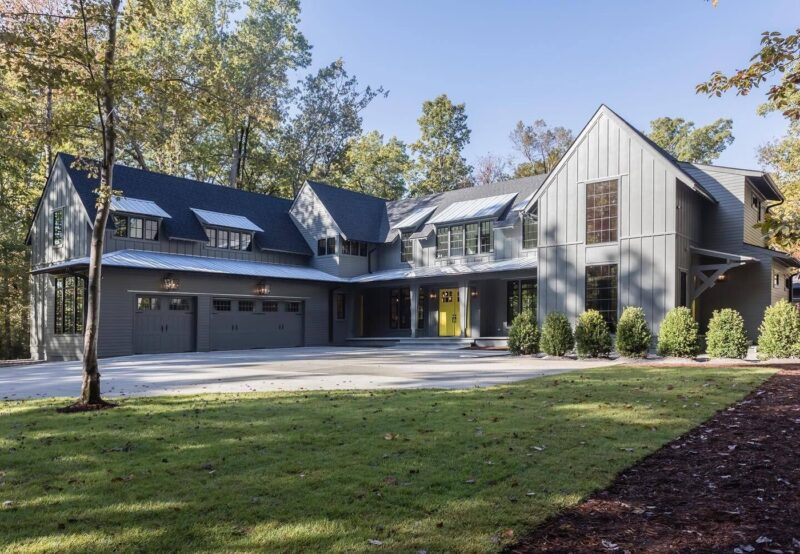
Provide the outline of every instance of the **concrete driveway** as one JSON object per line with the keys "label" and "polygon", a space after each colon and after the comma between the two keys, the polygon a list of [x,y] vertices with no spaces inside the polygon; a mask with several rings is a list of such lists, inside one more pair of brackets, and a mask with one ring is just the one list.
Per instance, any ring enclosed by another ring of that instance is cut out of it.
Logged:
{"label": "concrete driveway", "polygon": [[[118,396],[263,391],[404,388],[465,388],[498,384],[585,368],[613,365],[617,362],[607,360],[601,361],[548,360],[525,357],[512,357],[503,352],[488,351],[382,348],[307,347],[302,348],[128,356],[101,360],[102,390],[106,397]],[[50,362],[0,368],[0,398],[7,400],[41,397],[76,396],[79,392],[81,371],[80,362]]]}

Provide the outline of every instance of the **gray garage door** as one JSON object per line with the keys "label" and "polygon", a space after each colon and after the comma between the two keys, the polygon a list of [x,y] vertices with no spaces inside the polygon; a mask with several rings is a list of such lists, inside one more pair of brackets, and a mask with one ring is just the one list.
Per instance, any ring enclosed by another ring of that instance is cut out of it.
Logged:
{"label": "gray garage door", "polygon": [[186,352],[195,350],[195,303],[193,298],[187,297],[138,295],[136,299],[134,322],[134,352],[138,354],[147,353],[157,353]]}
{"label": "gray garage door", "polygon": [[227,350],[302,346],[303,342],[303,319],[302,302],[221,298],[213,298],[211,320],[211,350]]}

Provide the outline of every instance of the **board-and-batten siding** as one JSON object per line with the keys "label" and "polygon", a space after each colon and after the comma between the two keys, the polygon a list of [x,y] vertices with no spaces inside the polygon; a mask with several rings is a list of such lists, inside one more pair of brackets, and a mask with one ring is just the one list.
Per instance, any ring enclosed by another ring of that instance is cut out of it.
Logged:
{"label": "board-and-batten siding", "polygon": [[[665,314],[676,302],[676,172],[673,166],[650,150],[642,140],[606,113],[600,113],[581,135],[538,199],[540,216],[539,267],[539,319],[552,311],[564,312],[573,321],[585,309],[585,273],[587,264],[618,263],[619,279],[619,311],[628,306],[640,306],[644,308],[651,326],[655,330]],[[607,179],[618,179],[618,242],[602,245],[586,246],[585,197],[587,181]]]}
{"label": "board-and-batten siding", "polygon": [[763,234],[758,227],[759,223],[758,216],[758,209],[752,206],[752,201],[754,196],[758,198],[762,201],[762,215],[770,203],[758,194],[750,184],[746,182],[745,189],[745,196],[743,208],[744,216],[744,242],[757,246],[766,247],[767,243]]}

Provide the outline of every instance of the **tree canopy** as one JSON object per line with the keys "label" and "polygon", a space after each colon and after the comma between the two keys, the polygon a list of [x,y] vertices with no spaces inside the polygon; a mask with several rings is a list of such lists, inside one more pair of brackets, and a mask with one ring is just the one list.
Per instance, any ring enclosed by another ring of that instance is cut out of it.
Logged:
{"label": "tree canopy", "polygon": [[729,119],[719,119],[708,125],[696,129],[694,122],[679,118],[661,117],[650,122],[649,138],[680,161],[708,164],[717,159],[720,155],[734,140],[732,132],[733,121]]}
{"label": "tree canopy", "polygon": [[550,172],[572,143],[574,139],[572,131],[564,127],[549,127],[543,119],[538,119],[530,124],[526,124],[522,121],[518,122],[509,136],[514,148],[525,160],[516,167],[514,177],[523,177],[546,173]]}

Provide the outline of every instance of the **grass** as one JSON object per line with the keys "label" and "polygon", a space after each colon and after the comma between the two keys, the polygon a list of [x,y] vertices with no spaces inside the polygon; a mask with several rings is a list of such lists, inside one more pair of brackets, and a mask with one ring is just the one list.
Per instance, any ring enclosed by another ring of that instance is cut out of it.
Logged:
{"label": "grass", "polygon": [[344,552],[493,552],[549,516],[610,483],[618,472],[742,397],[773,373],[770,369],[666,368],[610,367],[484,389],[453,391],[427,390],[239,394],[125,399],[116,410],[68,415],[55,414],[54,408],[65,404],[64,399],[0,403],[0,501],[12,500],[11,507],[0,508],[0,550],[7,552],[173,552],[323,551]]}

